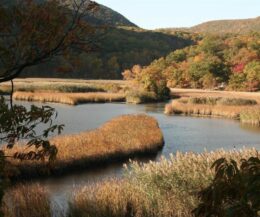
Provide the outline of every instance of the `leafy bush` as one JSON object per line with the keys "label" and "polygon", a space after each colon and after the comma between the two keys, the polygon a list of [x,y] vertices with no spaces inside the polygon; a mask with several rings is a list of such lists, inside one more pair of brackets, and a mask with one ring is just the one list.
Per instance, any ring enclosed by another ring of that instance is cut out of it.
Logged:
{"label": "leafy bush", "polygon": [[148,102],[153,102],[157,100],[157,99],[156,95],[152,92],[149,92],[144,90],[140,90],[136,89],[138,90],[131,90],[127,92],[126,99],[127,103],[131,103],[138,104]]}
{"label": "leafy bush", "polygon": [[211,168],[215,168],[215,177],[211,184],[203,190],[199,192],[199,197],[201,200],[201,202],[197,208],[192,211],[196,217],[243,217],[254,217],[259,216],[260,208],[260,202],[259,198],[260,192],[260,161],[259,157],[252,157],[247,160],[243,159],[242,158],[240,167],[235,160],[228,160],[224,158],[221,158],[214,162]]}
{"label": "leafy bush", "polygon": [[160,101],[169,98],[170,94],[170,90],[167,86],[167,79],[165,74],[161,72],[161,67],[154,64],[154,67],[146,68],[148,67],[142,68],[137,65],[132,68],[131,70],[127,70],[122,73],[122,76],[123,74],[125,80],[131,80],[133,84],[132,88],[136,88],[139,90],[135,91],[136,90],[132,91],[128,94],[130,99],[131,95],[139,98],[143,96],[148,96],[149,101],[153,100],[151,101]]}

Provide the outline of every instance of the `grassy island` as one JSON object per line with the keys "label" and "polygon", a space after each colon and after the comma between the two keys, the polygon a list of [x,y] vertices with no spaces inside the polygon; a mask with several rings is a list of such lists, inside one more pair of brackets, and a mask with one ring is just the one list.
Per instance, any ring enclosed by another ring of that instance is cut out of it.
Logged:
{"label": "grassy island", "polygon": [[[11,169],[14,168],[18,172],[14,174],[14,177],[30,178],[45,175],[67,173],[71,170],[86,168],[90,168],[112,162],[127,160],[131,157],[134,157],[140,155],[146,155],[155,153],[163,147],[164,141],[162,133],[155,119],[146,115],[138,115],[127,115],[121,116],[109,121],[99,128],[95,130],[80,133],[80,134],[60,136],[52,139],[51,142],[56,145],[58,150],[57,159],[49,166],[47,162],[39,161],[29,161],[9,160]],[[31,150],[29,148],[21,145],[9,150],[5,148],[5,154],[9,156],[17,152],[27,153]]]}
{"label": "grassy island", "polygon": [[237,98],[207,97],[182,97],[182,98],[174,100],[170,103],[165,106],[165,114],[179,114],[197,116],[220,117],[229,118],[239,120],[243,123],[260,126],[260,107],[257,101],[252,99]]}

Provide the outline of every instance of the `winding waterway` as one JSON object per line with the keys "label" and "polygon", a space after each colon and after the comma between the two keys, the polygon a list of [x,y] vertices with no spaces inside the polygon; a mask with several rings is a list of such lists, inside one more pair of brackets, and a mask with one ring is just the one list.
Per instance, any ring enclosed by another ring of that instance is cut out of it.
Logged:
{"label": "winding waterway", "polygon": [[[164,107],[165,103],[141,105],[135,105],[115,103],[109,104],[88,104],[76,106],[70,106],[58,104],[49,104],[58,111],[58,117],[56,122],[60,124],[65,124],[65,128],[62,134],[71,134],[83,131],[94,129],[100,126],[105,122],[119,115],[128,114],[145,113],[156,118],[164,135],[165,145],[162,151],[156,156],[150,159],[135,159],[141,161],[156,160],[163,156],[167,157],[172,153],[179,151],[184,152],[191,151],[200,153],[206,150],[210,151],[222,148],[228,150],[236,148],[249,147],[255,147],[260,150],[260,128],[241,125],[238,121],[224,119],[202,118],[178,116],[167,116],[163,114]],[[84,185],[93,183],[113,177],[121,177],[123,173],[123,163],[119,164],[107,165],[107,167],[78,173],[74,173],[63,177],[45,179],[38,182],[50,189],[54,201],[64,208],[69,195],[77,188]],[[26,102],[20,102],[18,103],[28,106],[31,104]],[[37,105],[42,105],[37,103]]]}

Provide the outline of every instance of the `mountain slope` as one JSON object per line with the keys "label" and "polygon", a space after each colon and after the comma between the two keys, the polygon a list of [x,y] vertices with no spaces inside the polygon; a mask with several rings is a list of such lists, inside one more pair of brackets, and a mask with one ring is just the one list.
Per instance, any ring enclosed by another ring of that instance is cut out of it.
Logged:
{"label": "mountain slope", "polygon": [[88,14],[86,20],[93,24],[100,25],[119,26],[124,26],[137,27],[137,26],[122,15],[119,13],[103,5],[99,5],[99,7],[95,13],[93,14]]}
{"label": "mountain slope", "polygon": [[219,20],[206,22],[189,28],[168,28],[158,29],[157,31],[168,33],[175,33],[179,31],[183,31],[197,33],[224,34],[229,33],[242,34],[246,34],[252,32],[250,31],[255,31],[259,32],[260,30],[260,17],[256,17],[256,18],[247,19],[227,20]]}
{"label": "mountain slope", "polygon": [[[137,25],[136,25],[130,21],[125,17],[119,13],[113,10],[112,9],[100,4],[98,4],[99,6],[95,12],[96,13],[90,13],[86,14],[85,18],[90,24],[97,25],[118,26],[122,26],[137,27]],[[0,4],[7,6],[7,7],[18,3],[21,0],[0,0]],[[61,3],[69,7],[73,5],[75,1],[79,3],[80,3],[81,0],[63,0],[59,0]],[[33,0],[39,4],[40,4],[49,0]],[[86,5],[87,5],[90,0],[86,0]]]}
{"label": "mountain slope", "polygon": [[260,31],[260,17],[256,17],[258,18],[247,19],[229,20],[225,20],[211,21],[200,24],[190,28],[190,30],[194,32],[211,33],[243,33],[248,33],[251,31]]}

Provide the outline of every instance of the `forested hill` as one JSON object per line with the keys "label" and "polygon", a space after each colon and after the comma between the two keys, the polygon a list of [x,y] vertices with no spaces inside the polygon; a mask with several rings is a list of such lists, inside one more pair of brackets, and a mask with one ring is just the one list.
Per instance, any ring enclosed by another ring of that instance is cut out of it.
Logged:
{"label": "forested hill", "polygon": [[125,17],[119,13],[103,5],[100,5],[99,3],[99,7],[97,11],[93,14],[88,14],[86,17],[86,19],[89,23],[97,25],[120,26],[124,26],[137,27],[135,24],[130,21]]}
{"label": "forested hill", "polygon": [[260,31],[260,17],[256,17],[256,18],[247,19],[227,20],[219,20],[206,22],[189,28],[170,28],[160,29],[160,31],[165,32],[171,33],[177,31],[183,30],[191,32],[202,33],[224,34],[229,33],[242,34],[246,34],[252,32]]}
{"label": "forested hill", "polygon": [[[103,31],[100,35],[98,30],[95,39],[97,42],[98,51],[91,53],[78,53],[70,57],[70,59],[58,58],[49,63],[41,64],[26,71],[22,76],[37,77],[50,77],[71,78],[94,79],[118,79],[122,78],[121,73],[126,69],[131,67],[136,64],[139,64],[143,66],[147,65],[155,59],[165,56],[170,52],[177,49],[180,49],[193,44],[193,40],[187,34],[184,36],[180,34],[171,35],[142,29],[133,24],[121,15],[111,9],[101,5],[93,15],[89,14],[86,18],[89,23],[93,25],[106,25],[105,34]],[[67,0],[66,3],[67,3],[73,0]]]}
{"label": "forested hill", "polygon": [[49,63],[45,63],[32,68],[22,75],[29,77],[50,77],[71,78],[94,79],[121,79],[122,77],[121,73],[126,69],[130,68],[134,65],[139,64],[143,66],[148,65],[155,59],[165,56],[174,50],[183,48],[194,43],[190,38],[184,38],[178,35],[173,35],[143,30],[136,28],[123,28],[109,27],[103,37],[99,40],[97,52],[89,53],[82,53],[72,56],[70,60],[61,58],[57,58],[53,61]]}
{"label": "forested hill", "polygon": [[260,17],[256,17],[258,18],[248,19],[228,20],[211,21],[197,25],[189,29],[195,32],[215,33],[248,33],[252,31],[260,31]]}

